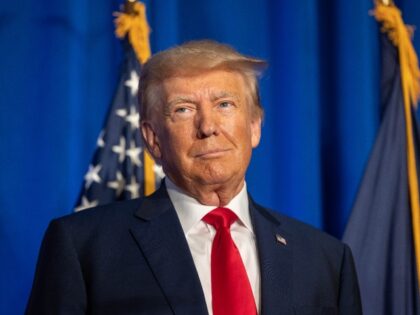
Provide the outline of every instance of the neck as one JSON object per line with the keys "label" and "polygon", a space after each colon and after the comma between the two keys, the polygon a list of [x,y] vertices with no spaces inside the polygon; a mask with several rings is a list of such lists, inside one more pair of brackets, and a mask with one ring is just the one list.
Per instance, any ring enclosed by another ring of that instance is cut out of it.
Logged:
{"label": "neck", "polygon": [[202,204],[211,206],[220,207],[227,205],[236,195],[240,192],[244,185],[244,180],[243,178],[234,183],[230,182],[227,184],[205,184],[194,182],[179,182],[172,179],[171,180],[174,184],[180,188],[183,192],[192,197]]}

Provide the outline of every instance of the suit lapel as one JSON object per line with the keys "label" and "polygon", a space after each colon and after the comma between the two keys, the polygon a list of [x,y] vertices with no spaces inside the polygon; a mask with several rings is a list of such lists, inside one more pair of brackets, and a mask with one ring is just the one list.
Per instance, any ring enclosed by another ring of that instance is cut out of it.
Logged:
{"label": "suit lapel", "polygon": [[291,292],[292,286],[292,260],[293,238],[284,231],[279,221],[263,208],[257,205],[250,199],[250,211],[257,240],[258,253],[260,262],[261,284],[261,315],[280,314],[292,314]]}
{"label": "suit lapel", "polygon": [[174,314],[207,314],[206,304],[198,275],[186,240],[183,231],[176,213],[164,187],[161,187],[157,192],[150,197],[145,199],[141,205],[139,210],[135,214],[138,219],[136,223],[131,229],[132,234],[139,246],[163,292]]}

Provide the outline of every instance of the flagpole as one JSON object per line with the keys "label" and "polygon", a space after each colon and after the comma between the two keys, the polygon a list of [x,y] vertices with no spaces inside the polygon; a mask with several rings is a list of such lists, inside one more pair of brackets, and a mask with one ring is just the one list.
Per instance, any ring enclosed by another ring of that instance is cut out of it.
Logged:
{"label": "flagpole", "polygon": [[137,0],[126,0],[124,4],[123,5],[123,11],[127,14],[134,15],[135,13],[134,9],[134,5],[136,1]]}
{"label": "flagpole", "polygon": [[394,1],[392,0],[374,0],[375,4],[378,3],[380,3],[386,6],[389,6],[394,5]]}
{"label": "flagpole", "polygon": [[[127,37],[136,54],[138,61],[142,64],[148,60],[151,55],[151,52],[149,40],[149,34],[150,30],[146,18],[146,8],[144,3],[134,0],[126,0],[123,8],[124,14],[119,14],[116,20],[117,30],[116,28],[116,33],[119,38]],[[154,192],[156,188],[155,163],[149,152],[145,148],[144,153],[144,194],[147,196]]]}

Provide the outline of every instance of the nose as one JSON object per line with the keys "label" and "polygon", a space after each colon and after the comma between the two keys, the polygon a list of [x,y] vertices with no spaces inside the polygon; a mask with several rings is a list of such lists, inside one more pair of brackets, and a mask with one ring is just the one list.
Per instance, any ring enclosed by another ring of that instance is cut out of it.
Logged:
{"label": "nose", "polygon": [[204,108],[200,109],[197,116],[196,115],[197,121],[197,137],[200,139],[209,137],[213,135],[217,135],[219,131],[218,128],[217,115],[218,114],[213,112],[211,108]]}

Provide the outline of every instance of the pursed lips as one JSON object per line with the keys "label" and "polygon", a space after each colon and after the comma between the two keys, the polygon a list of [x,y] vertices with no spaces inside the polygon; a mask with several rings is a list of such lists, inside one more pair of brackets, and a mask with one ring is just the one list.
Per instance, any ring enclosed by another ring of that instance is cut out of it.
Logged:
{"label": "pursed lips", "polygon": [[217,158],[222,156],[226,154],[231,149],[210,149],[212,150],[207,150],[194,154],[194,157],[197,158]]}

